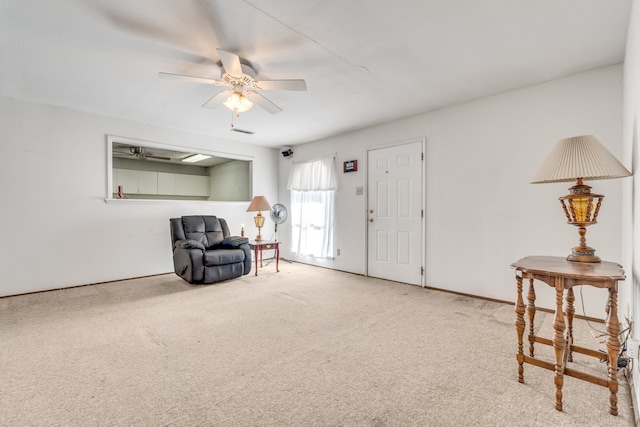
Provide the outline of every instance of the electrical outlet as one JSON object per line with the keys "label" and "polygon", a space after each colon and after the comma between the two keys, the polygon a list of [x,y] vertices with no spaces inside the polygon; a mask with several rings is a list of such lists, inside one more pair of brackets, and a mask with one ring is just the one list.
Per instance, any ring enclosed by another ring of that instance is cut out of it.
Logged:
{"label": "electrical outlet", "polygon": [[336,252],[337,252],[337,256],[340,256],[340,249],[337,249]]}
{"label": "electrical outlet", "polygon": [[364,188],[362,187],[356,187],[356,195],[363,195],[364,192]]}
{"label": "electrical outlet", "polygon": [[627,339],[627,347],[626,351],[628,356],[634,359],[637,359],[640,348],[640,340],[632,338]]}

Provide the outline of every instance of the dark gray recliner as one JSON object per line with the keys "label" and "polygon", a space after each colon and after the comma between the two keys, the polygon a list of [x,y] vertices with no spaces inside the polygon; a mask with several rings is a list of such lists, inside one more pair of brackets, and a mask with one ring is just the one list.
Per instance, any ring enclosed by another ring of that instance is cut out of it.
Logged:
{"label": "dark gray recliner", "polygon": [[251,269],[251,251],[248,244],[248,239],[237,236],[231,236],[226,221],[215,216],[184,216],[180,218],[171,218],[170,223],[174,268],[175,273],[188,282],[194,284],[208,284],[239,277],[248,274]]}

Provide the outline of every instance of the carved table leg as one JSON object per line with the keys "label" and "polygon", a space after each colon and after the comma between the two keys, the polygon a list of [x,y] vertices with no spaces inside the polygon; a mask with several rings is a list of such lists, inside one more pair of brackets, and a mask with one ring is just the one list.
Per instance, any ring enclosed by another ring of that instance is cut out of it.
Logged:
{"label": "carved table leg", "polygon": [[556,362],[555,363],[555,376],[554,381],[556,388],[556,402],[555,409],[562,412],[562,393],[564,369],[564,358],[565,340],[564,336],[565,330],[565,326],[563,308],[564,279],[560,277],[556,277],[555,280],[556,302],[556,308],[554,316],[554,331],[553,344]]}
{"label": "carved table leg", "polygon": [[525,323],[524,318],[525,308],[522,295],[522,277],[516,274],[517,288],[517,297],[515,307],[516,317],[516,321],[515,323],[518,341],[518,350],[517,354],[518,368],[518,380],[520,383],[524,383],[523,372],[524,357],[523,348],[523,338],[525,327]]}
{"label": "carved table leg", "polygon": [[527,311],[529,319],[529,333],[528,337],[529,343],[529,353],[531,357],[534,357],[534,344],[535,340],[534,325],[534,320],[536,311],[535,302],[536,296],[534,288],[534,279],[530,279],[528,297],[527,295],[528,301]]}
{"label": "carved table leg", "polygon": [[574,304],[575,298],[573,288],[569,288],[567,291],[566,300],[566,310],[568,332],[567,333],[567,340],[566,344],[568,347],[568,361],[573,362],[572,354],[573,336],[573,327],[572,325],[575,312]]}
{"label": "carved table leg", "polygon": [[608,333],[607,346],[609,366],[608,369],[608,382],[610,393],[610,414],[614,415],[618,415],[617,404],[617,395],[618,387],[617,376],[618,356],[620,349],[620,343],[618,338],[620,331],[620,326],[617,313],[617,288],[609,288],[609,297],[607,307],[607,311],[606,328]]}

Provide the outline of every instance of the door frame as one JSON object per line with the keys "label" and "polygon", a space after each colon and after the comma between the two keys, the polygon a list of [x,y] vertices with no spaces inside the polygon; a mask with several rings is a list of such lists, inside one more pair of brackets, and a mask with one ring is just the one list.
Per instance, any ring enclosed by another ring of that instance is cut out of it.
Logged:
{"label": "door frame", "polygon": [[388,143],[367,148],[366,153],[366,193],[364,214],[365,240],[365,275],[369,278],[369,225],[368,221],[369,193],[370,184],[369,181],[369,152],[381,149],[391,148],[416,143],[420,143],[422,152],[421,171],[421,207],[423,214],[421,218],[421,257],[422,271],[420,285],[423,289],[426,285],[426,217],[427,213],[426,208],[426,193],[425,189],[426,165],[426,137],[422,137],[403,141]]}

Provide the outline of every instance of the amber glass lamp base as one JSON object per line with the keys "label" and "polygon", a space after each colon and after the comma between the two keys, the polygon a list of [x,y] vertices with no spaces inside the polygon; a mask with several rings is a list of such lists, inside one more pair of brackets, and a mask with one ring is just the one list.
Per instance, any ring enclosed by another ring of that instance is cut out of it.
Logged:
{"label": "amber glass lamp base", "polygon": [[586,245],[586,227],[596,223],[603,197],[605,196],[597,194],[592,194],[590,186],[584,184],[582,179],[578,178],[577,183],[569,189],[571,193],[559,199],[569,224],[577,226],[580,237],[579,245],[572,248],[572,252],[567,258],[567,260],[576,262],[597,263],[602,261],[596,254],[594,249]]}
{"label": "amber glass lamp base", "polygon": [[265,219],[262,215],[260,211],[259,211],[257,215],[254,218],[254,222],[256,226],[258,229],[258,234],[255,239],[257,241],[262,241],[263,239],[261,233],[261,228],[263,227]]}

